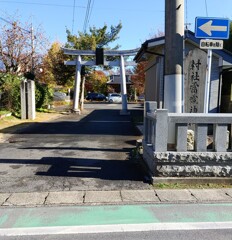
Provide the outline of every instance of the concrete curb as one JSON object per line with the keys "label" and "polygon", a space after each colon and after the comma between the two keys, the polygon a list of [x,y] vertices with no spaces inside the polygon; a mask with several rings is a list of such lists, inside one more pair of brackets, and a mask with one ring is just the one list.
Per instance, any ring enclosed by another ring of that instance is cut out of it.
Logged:
{"label": "concrete curb", "polygon": [[45,192],[16,193],[0,193],[0,203],[1,207],[23,207],[49,206],[82,205],[102,205],[135,204],[160,204],[164,203],[169,204],[177,204],[191,203],[195,204],[204,203],[232,203],[232,189],[181,189],[176,190],[168,189],[146,190],[130,190],[108,191],[89,191]]}

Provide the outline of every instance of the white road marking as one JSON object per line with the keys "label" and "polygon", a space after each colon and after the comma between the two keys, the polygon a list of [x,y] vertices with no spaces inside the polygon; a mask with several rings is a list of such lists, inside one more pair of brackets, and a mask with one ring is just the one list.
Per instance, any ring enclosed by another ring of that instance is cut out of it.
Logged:
{"label": "white road marking", "polygon": [[186,223],[157,223],[135,224],[128,224],[106,225],[101,225],[79,226],[71,226],[49,227],[42,227],[20,228],[5,228],[0,229],[0,236],[15,236],[36,235],[43,235],[66,234],[81,234],[90,233],[125,232],[151,231],[155,231],[160,230],[164,231],[175,230],[201,230],[212,229],[210,230],[217,229],[232,229],[232,222],[190,222]]}

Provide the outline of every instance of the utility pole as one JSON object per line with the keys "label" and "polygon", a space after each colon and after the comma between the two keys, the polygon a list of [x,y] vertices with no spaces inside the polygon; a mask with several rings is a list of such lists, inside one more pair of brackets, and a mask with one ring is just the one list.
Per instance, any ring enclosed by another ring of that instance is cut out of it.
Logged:
{"label": "utility pole", "polygon": [[[164,108],[173,113],[182,113],[184,105],[184,88],[183,65],[184,27],[184,0],[165,0],[165,63],[164,86]],[[175,148],[175,128],[174,124],[169,124],[169,131],[168,142],[169,148]]]}
{"label": "utility pole", "polygon": [[184,30],[184,0],[165,0],[165,65],[164,88],[164,106],[169,112],[178,113],[182,113],[183,103],[183,52]]}
{"label": "utility pole", "polygon": [[31,73],[35,74],[34,73],[34,40],[35,36],[34,35],[33,27],[31,24],[31,32],[30,30],[31,36],[31,52],[32,50],[31,55]]}

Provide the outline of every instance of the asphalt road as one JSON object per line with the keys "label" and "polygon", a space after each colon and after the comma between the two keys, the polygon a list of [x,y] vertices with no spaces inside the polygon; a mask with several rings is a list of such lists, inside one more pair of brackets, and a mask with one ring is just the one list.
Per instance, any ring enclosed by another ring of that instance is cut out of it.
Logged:
{"label": "asphalt road", "polygon": [[135,162],[129,158],[131,150],[135,147],[136,140],[142,137],[140,133],[131,121],[131,116],[143,114],[143,109],[140,104],[128,105],[131,115],[127,116],[120,116],[120,104],[101,104],[86,104],[86,110],[83,115],[71,114],[64,114],[62,117],[51,122],[37,123],[27,129],[23,128],[19,131],[5,143],[0,143],[0,192],[24,192],[57,191],[82,190],[107,190],[130,189],[148,189],[149,185],[144,182],[144,174]]}
{"label": "asphalt road", "polygon": [[[137,116],[143,114],[143,108],[139,105],[129,105],[131,115],[122,117],[119,113],[120,105],[108,104],[88,104],[84,115],[67,114],[51,122],[38,123],[27,129],[23,128],[7,142],[0,144],[0,192],[27,192],[83,190],[110,190],[133,189],[147,189],[151,187],[144,180],[144,174],[139,165],[128,157],[135,146],[135,141],[141,137],[139,132],[131,121],[131,116]],[[0,213],[1,234],[0,239],[9,240],[62,240],[69,240],[73,239],[82,240],[118,240],[173,240],[196,239],[209,240],[213,239],[222,240],[231,240],[232,233],[231,204],[227,204],[151,204],[137,205],[81,206],[38,207],[30,208],[2,207]],[[97,229],[103,229],[107,225],[108,232],[89,233],[88,229],[97,225]],[[16,230],[15,236],[5,236],[1,233],[5,230],[11,232]],[[80,230],[69,234],[63,234],[75,228]],[[36,231],[31,235],[25,235],[25,231]],[[87,228],[86,234],[81,234],[80,229]],[[150,230],[145,231],[150,225]],[[49,234],[50,229],[53,233]]]}
{"label": "asphalt road", "polygon": [[231,240],[232,230],[228,229],[224,229],[218,230],[194,230],[188,231],[190,230],[184,231],[177,230],[171,231],[155,231],[143,232],[115,233],[93,234],[79,234],[61,235],[55,234],[57,235],[33,236],[17,236],[9,237],[5,236],[0,238],[0,240],[74,240],[72,239],[79,240],[124,240],[173,240],[210,240],[214,239],[219,240]]}
{"label": "asphalt road", "polygon": [[65,206],[54,207],[28,208],[13,208],[1,209],[0,220],[1,225],[0,232],[0,239],[29,240],[43,239],[45,240],[58,239],[66,240],[71,239],[100,240],[110,239],[114,240],[118,239],[137,240],[149,240],[153,239],[172,240],[196,239],[207,240],[215,239],[224,240],[231,240],[232,232],[232,225],[231,204],[145,204],[141,205],[133,205],[91,206],[73,206],[69,207]]}

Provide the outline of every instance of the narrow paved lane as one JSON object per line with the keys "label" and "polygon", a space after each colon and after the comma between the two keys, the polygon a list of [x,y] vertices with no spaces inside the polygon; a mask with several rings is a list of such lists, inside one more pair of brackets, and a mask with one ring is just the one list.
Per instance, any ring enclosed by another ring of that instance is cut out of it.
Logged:
{"label": "narrow paved lane", "polygon": [[[149,188],[149,185],[143,182],[144,177],[137,164],[129,159],[129,155],[137,139],[140,138],[140,134],[131,121],[131,116],[121,116],[117,107],[105,105],[108,109],[104,109],[102,104],[99,109],[88,109],[89,114],[82,116],[71,114],[64,115],[60,118],[51,122],[38,123],[26,129],[20,131],[10,139],[9,143],[4,143],[0,144],[0,163],[1,167],[0,176],[0,192],[17,192],[40,191],[93,190],[141,189]],[[139,111],[139,105],[136,105],[130,111]]]}

